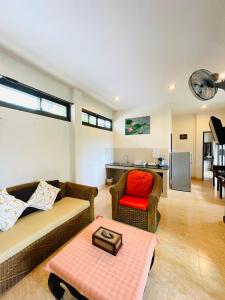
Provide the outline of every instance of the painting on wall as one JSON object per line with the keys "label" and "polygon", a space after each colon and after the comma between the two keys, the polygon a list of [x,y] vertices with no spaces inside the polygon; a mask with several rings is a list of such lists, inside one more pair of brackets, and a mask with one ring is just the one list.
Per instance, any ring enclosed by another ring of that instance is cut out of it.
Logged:
{"label": "painting on wall", "polygon": [[141,117],[131,118],[125,119],[125,135],[131,135],[146,134],[150,134],[150,116],[143,116],[145,117]]}

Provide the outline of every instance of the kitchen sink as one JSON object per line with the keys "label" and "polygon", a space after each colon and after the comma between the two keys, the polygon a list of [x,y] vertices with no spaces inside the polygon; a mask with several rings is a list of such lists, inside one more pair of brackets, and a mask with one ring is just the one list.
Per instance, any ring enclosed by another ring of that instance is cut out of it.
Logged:
{"label": "kitchen sink", "polygon": [[131,167],[135,166],[134,165],[133,163],[121,163],[113,162],[115,163],[111,163],[107,165],[116,166]]}
{"label": "kitchen sink", "polygon": [[133,167],[135,165],[132,163],[121,163],[121,166],[128,167]]}

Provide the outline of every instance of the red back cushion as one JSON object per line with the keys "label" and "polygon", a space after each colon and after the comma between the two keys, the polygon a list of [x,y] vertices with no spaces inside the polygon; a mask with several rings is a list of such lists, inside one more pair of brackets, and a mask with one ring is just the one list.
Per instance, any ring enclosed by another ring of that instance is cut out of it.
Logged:
{"label": "red back cushion", "polygon": [[153,185],[153,177],[151,173],[140,171],[135,170],[129,172],[127,177],[126,190],[126,194],[131,196],[143,198],[147,198],[150,193],[151,193]]}

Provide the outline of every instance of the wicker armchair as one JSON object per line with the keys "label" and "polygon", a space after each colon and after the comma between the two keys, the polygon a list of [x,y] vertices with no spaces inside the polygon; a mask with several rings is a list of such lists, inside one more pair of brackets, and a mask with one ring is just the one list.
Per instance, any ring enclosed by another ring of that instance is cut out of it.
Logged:
{"label": "wicker armchair", "polygon": [[117,184],[116,184],[110,188],[110,192],[112,196],[112,218],[115,220],[152,232],[155,232],[157,228],[160,219],[160,215],[158,209],[157,210],[159,200],[162,190],[162,180],[161,176],[154,172],[150,170],[142,169],[135,169],[135,170],[152,173],[153,179],[153,188],[151,193],[148,197],[148,207],[146,211],[125,206],[119,204],[119,201],[125,193],[126,189],[126,185],[127,177],[130,171],[125,172],[121,177]]}

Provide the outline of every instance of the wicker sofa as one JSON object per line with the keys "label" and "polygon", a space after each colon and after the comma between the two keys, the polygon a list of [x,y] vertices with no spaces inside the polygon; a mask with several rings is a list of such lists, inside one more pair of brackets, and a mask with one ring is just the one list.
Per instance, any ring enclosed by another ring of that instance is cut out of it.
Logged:
{"label": "wicker sofa", "polygon": [[[61,189],[60,194],[52,209],[48,211],[36,211],[24,216],[17,221],[13,228],[5,232],[0,232],[0,295],[15,284],[40,263],[64,243],[88,224],[94,219],[94,200],[98,192],[97,188],[77,184],[68,182],[62,183],[58,182]],[[37,188],[38,182],[34,182],[12,187],[7,189],[8,193],[15,195],[23,193],[24,197],[23,201],[27,201],[28,195]]]}
{"label": "wicker sofa", "polygon": [[129,207],[127,206],[123,206],[119,204],[119,200],[125,195],[126,187],[127,177],[130,171],[126,171],[121,177],[119,181],[113,186],[109,189],[112,196],[112,219],[134,226],[139,228],[145,230],[155,233],[160,219],[160,214],[158,210],[158,204],[159,200],[162,190],[163,185],[161,176],[153,171],[146,169],[135,169],[131,171],[137,171],[146,172],[152,174],[153,178],[153,187],[151,192],[148,197],[148,206],[146,211]]}

